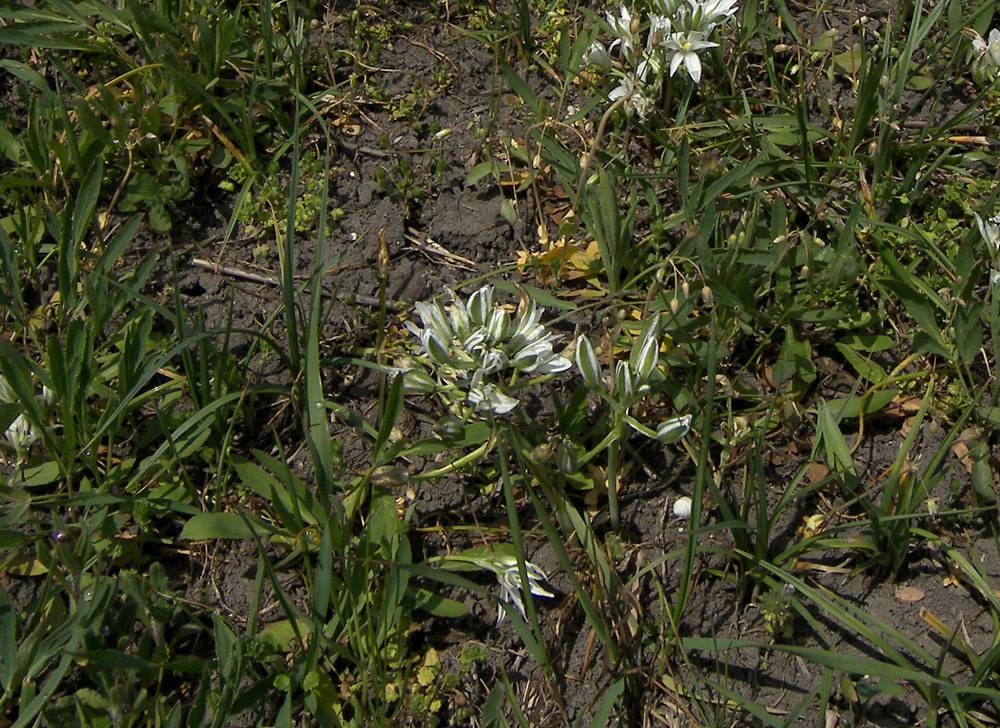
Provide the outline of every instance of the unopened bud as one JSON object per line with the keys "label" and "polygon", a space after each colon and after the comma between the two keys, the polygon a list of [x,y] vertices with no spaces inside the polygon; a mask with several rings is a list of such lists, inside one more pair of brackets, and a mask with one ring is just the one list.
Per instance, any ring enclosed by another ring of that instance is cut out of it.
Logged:
{"label": "unopened bud", "polygon": [[690,293],[690,287],[688,281],[683,281],[681,285],[681,292],[685,298],[689,297]]}
{"label": "unopened bud", "polygon": [[701,290],[700,295],[705,305],[710,306],[713,304],[714,298],[712,290],[707,284]]}
{"label": "unopened bud", "polygon": [[803,265],[800,271],[800,273],[801,277],[805,278],[809,276],[810,270],[808,265]]}
{"label": "unopened bud", "polygon": [[639,32],[640,28],[640,21],[639,17],[633,17],[630,23],[629,30],[630,34],[634,36]]}
{"label": "unopened bud", "polygon": [[405,469],[395,466],[386,465],[376,468],[372,473],[370,480],[371,484],[381,487],[398,487],[406,484],[409,480],[409,474]]}
{"label": "unopened bud", "polygon": [[680,306],[680,300],[675,296],[670,300],[669,305],[672,314],[677,314]]}
{"label": "unopened bud", "polygon": [[577,454],[575,448],[564,440],[560,440],[557,449],[557,459],[556,457],[557,466],[562,473],[566,475],[573,475],[577,473],[579,469]]}
{"label": "unopened bud", "polygon": [[464,428],[461,422],[453,418],[449,418],[443,420],[436,425],[433,430],[434,434],[443,439],[453,439],[463,435]]}
{"label": "unopened bud", "polygon": [[550,442],[545,442],[535,447],[531,454],[531,460],[536,463],[542,464],[550,461],[553,454],[553,444]]}

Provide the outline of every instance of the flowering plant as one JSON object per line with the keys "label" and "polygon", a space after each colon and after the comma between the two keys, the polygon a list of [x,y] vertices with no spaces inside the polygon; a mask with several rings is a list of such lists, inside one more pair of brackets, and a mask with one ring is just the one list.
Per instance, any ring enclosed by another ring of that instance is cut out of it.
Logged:
{"label": "flowering plant", "polygon": [[968,31],[972,38],[972,56],[971,69],[974,80],[982,85],[990,85],[1000,74],[1000,30],[994,28],[989,32],[988,39],[984,40],[979,34],[972,30]]}
{"label": "flowering plant", "polygon": [[[486,566],[496,573],[500,587],[500,599],[515,607],[519,612],[523,619],[527,620],[526,612],[522,597],[522,583],[517,560],[514,556],[506,556]],[[528,580],[528,589],[531,595],[552,598],[556,595],[546,588],[547,576],[539,567],[528,561],[524,561],[525,569]],[[498,611],[496,625],[500,624],[505,616],[505,612],[501,607]]]}
{"label": "flowering plant", "polygon": [[435,301],[414,304],[422,325],[407,321],[406,326],[420,342],[416,356],[401,368],[408,388],[419,391],[464,391],[467,403],[477,412],[505,415],[517,407],[519,401],[504,391],[520,373],[542,375],[563,372],[571,367],[571,361],[554,353],[553,344],[556,338],[539,321],[544,310],[524,296],[514,319],[495,299],[493,286],[483,286],[464,301],[453,291],[448,290],[450,302],[446,307]]}
{"label": "flowering plant", "polygon": [[1000,213],[994,216],[985,220],[977,213],[974,213],[980,234],[986,244],[990,254],[992,265],[990,272],[990,283],[991,287],[995,286],[1000,280],[1000,270],[997,269],[997,259],[1000,254]]}
{"label": "flowering plant", "polygon": [[[500,589],[499,600],[516,608],[526,621],[527,617],[523,596],[523,591],[518,559],[511,544],[496,543],[485,546],[473,547],[462,552],[450,554],[441,559],[442,566],[450,570],[460,571],[476,568],[491,572],[496,576]],[[524,563],[528,584],[528,591],[531,595],[547,598],[554,598],[556,594],[547,588],[548,577],[540,567],[525,559]],[[496,625],[502,624],[506,614],[502,607],[498,611]]]}
{"label": "flowering plant", "polygon": [[[1,442],[5,443],[14,450],[19,462],[24,462],[32,445],[41,438],[41,433],[29,419],[22,410],[16,416],[3,433]],[[0,404],[9,405],[17,405],[19,400],[14,390],[6,380],[0,375]],[[51,406],[53,396],[51,390],[43,386],[40,393],[36,398],[46,407]]]}
{"label": "flowering plant", "polygon": [[653,0],[653,11],[647,15],[648,26],[643,37],[642,30],[644,23],[622,3],[617,14],[608,12],[606,21],[613,40],[607,45],[598,40],[593,43],[583,57],[584,63],[608,70],[615,69],[621,74],[620,83],[608,94],[611,101],[621,101],[627,113],[645,117],[657,96],[665,73],[672,77],[682,65],[693,83],[699,84],[702,72],[701,52],[719,45],[708,39],[715,29],[735,15],[737,0]]}
{"label": "flowering plant", "polygon": [[632,407],[651,390],[649,381],[657,366],[660,343],[660,319],[658,315],[649,318],[643,326],[631,349],[628,360],[619,360],[610,368],[607,384],[604,378],[602,368],[592,344],[584,335],[577,338],[575,350],[576,367],[587,386],[610,406],[614,420],[612,428],[602,442],[584,456],[582,464],[607,448],[609,454],[606,475],[612,528],[618,529],[617,475],[620,452],[624,440],[626,424],[640,434],[665,444],[675,442],[688,433],[691,423],[691,414],[666,419],[653,430],[635,419],[631,413]]}

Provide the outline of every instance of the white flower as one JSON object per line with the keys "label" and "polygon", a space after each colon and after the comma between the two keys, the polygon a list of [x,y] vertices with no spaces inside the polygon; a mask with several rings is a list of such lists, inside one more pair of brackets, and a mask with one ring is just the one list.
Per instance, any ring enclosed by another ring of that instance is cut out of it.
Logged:
{"label": "white flower", "polygon": [[[505,556],[497,560],[497,576],[500,587],[500,598],[516,608],[526,621],[527,617],[522,597],[522,584],[517,559],[512,556]],[[541,569],[528,561],[524,561],[525,569],[528,579],[529,592],[533,595],[549,598],[553,598],[555,594],[544,587],[543,582],[547,581],[547,577]],[[501,623],[505,616],[505,612],[502,608],[498,611],[497,626]]]}
{"label": "white flower", "polygon": [[672,17],[677,13],[679,7],[684,4],[684,0],[653,0],[652,4],[659,13],[665,16]]}
{"label": "white flower", "polygon": [[657,48],[669,34],[672,29],[672,24],[669,16],[650,13],[648,17],[650,21],[650,27],[647,38],[647,52],[651,52]]}
{"label": "white flower", "polygon": [[540,323],[543,311],[532,301],[520,308],[516,320],[493,298],[493,287],[486,286],[474,292],[465,302],[452,291],[447,291],[451,301],[445,306],[435,302],[419,302],[414,305],[422,325],[407,321],[406,327],[421,342],[415,355],[397,363],[409,389],[427,392],[459,389],[476,411],[504,415],[516,408],[519,402],[502,389],[504,373],[510,371],[541,375],[563,372],[572,366],[572,361],[553,352],[553,343],[557,338]]}
{"label": "white flower", "polygon": [[613,102],[624,97],[623,106],[628,114],[636,113],[643,120],[652,104],[643,91],[642,78],[633,74],[628,74],[622,78],[618,86],[610,92],[609,99]]}
{"label": "white flower", "polygon": [[687,0],[692,9],[692,16],[697,29],[702,30],[707,33],[734,16],[737,10],[737,0]]}
{"label": "white flower", "polygon": [[1000,29],[991,29],[987,41],[973,31],[969,31],[973,35],[972,46],[973,53],[972,70],[973,74],[979,82],[991,82],[1000,70]]}
{"label": "white flower", "polygon": [[496,386],[483,380],[483,373],[480,369],[473,374],[468,393],[468,400],[477,412],[491,412],[497,415],[505,415],[520,405],[518,400],[505,394]]}
{"label": "white flower", "polygon": [[571,362],[565,358],[554,354],[552,342],[556,337],[547,331],[539,322],[543,310],[532,301],[529,308],[519,317],[507,348],[510,356],[511,366],[527,373],[545,374],[562,372],[570,368]]}
{"label": "white flower", "polygon": [[616,37],[616,43],[625,42],[633,43],[636,34],[634,28],[636,24],[628,8],[622,3],[619,8],[619,14],[616,18],[610,11],[606,15],[606,19],[613,33]]}
{"label": "white flower", "polygon": [[27,451],[30,447],[39,437],[37,430],[22,413],[17,416],[7,429],[5,433],[5,438],[14,448],[19,453]]}
{"label": "white flower", "polygon": [[638,39],[639,19],[633,17],[624,4],[621,4],[617,19],[611,12],[607,13],[607,21],[615,38],[608,47],[609,54],[617,47],[623,58],[631,64],[635,62],[635,50],[638,45]]}
{"label": "white flower", "polygon": [[600,41],[594,41],[582,57],[582,61],[584,65],[594,65],[605,69],[609,69],[613,66],[611,56],[607,48]]}
{"label": "white flower", "polygon": [[47,407],[51,407],[53,404],[55,395],[53,391],[46,386],[43,384],[39,397],[42,403]]}
{"label": "white flower", "polygon": [[700,82],[702,67],[698,52],[705,49],[719,46],[716,43],[704,40],[704,33],[699,31],[692,31],[684,33],[673,33],[662,43],[670,59],[669,74],[673,76],[682,63],[693,81],[696,83]]}
{"label": "white flower", "polygon": [[986,220],[983,219],[978,213],[974,213],[980,233],[983,239],[994,254],[1000,252],[1000,214]]}

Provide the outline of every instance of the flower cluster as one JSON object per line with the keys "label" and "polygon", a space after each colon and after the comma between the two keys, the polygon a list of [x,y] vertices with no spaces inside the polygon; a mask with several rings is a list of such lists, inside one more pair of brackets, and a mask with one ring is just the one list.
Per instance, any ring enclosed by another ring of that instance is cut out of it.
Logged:
{"label": "flower cluster", "polygon": [[584,63],[607,69],[617,68],[622,74],[620,83],[608,96],[613,101],[621,99],[626,111],[644,118],[657,96],[665,71],[672,77],[682,65],[694,83],[699,83],[702,71],[700,52],[719,45],[708,39],[714,30],[735,15],[737,0],[652,0],[653,10],[647,16],[648,26],[643,34],[644,23],[622,3],[617,14],[608,12],[607,23],[614,38],[608,45],[595,41],[583,57]]}
{"label": "flower cluster", "polygon": [[980,233],[990,252],[993,265],[990,272],[990,286],[993,287],[1000,282],[1000,270],[997,269],[997,260],[1000,255],[1000,214],[994,216],[985,220],[977,213],[974,213]]}
{"label": "flower cluster", "polygon": [[421,391],[457,388],[467,393],[467,401],[477,411],[504,415],[518,406],[518,400],[505,393],[499,379],[505,372],[541,375],[562,372],[571,367],[570,361],[554,353],[553,346],[556,337],[539,323],[543,310],[532,301],[523,300],[515,319],[495,300],[493,286],[486,286],[476,291],[465,302],[449,289],[450,304],[443,306],[437,302],[419,302],[414,305],[423,325],[407,322],[406,327],[420,340],[416,363],[402,368],[409,388]]}
{"label": "flower cluster", "polygon": [[972,38],[972,73],[975,80],[979,83],[986,85],[992,83],[1000,74],[1000,30],[992,29],[989,34],[987,41],[974,31],[970,31]]}

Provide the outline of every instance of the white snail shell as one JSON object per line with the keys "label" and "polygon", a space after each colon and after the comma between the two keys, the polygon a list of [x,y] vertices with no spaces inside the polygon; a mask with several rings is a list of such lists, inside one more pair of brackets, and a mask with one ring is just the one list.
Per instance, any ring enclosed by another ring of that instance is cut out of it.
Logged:
{"label": "white snail shell", "polygon": [[675,501],[673,505],[673,513],[676,518],[687,518],[690,516],[692,508],[692,499],[687,496],[682,496]]}

